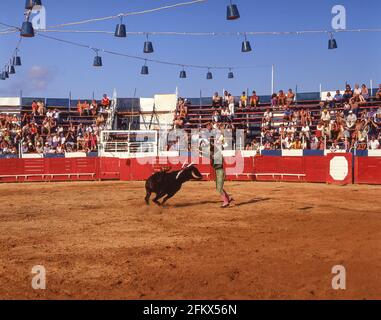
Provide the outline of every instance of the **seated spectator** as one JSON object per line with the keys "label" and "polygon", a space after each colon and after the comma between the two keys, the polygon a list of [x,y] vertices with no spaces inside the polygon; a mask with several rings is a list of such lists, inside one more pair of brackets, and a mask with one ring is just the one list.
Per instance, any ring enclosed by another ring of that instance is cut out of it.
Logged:
{"label": "seated spectator", "polygon": [[241,107],[242,109],[247,107],[247,97],[246,92],[242,92],[242,94],[240,98],[239,105],[240,109]]}
{"label": "seated spectator", "polygon": [[232,120],[232,114],[230,113],[230,109],[226,106],[224,106],[221,112],[221,121],[224,123],[233,121]]}
{"label": "seated spectator", "polygon": [[263,116],[263,119],[262,124],[264,124],[266,126],[271,126],[271,120],[272,122],[273,113],[269,110],[271,109],[267,108]]}
{"label": "seated spectator", "polygon": [[361,87],[361,93],[359,99],[360,97],[360,103],[365,103],[369,98],[369,91],[366,85],[364,83]]}
{"label": "seated spectator", "polygon": [[222,97],[219,96],[218,92],[215,92],[214,96],[212,98],[212,107],[215,108],[221,108],[222,106]]}
{"label": "seated spectator", "polygon": [[341,103],[343,100],[343,96],[340,92],[340,90],[337,90],[335,95],[334,98],[334,102],[337,103]]}
{"label": "seated spectator", "polygon": [[294,102],[295,96],[295,95],[292,90],[293,89],[289,89],[288,93],[287,94],[286,103],[287,101],[287,107],[291,107],[289,106]]}
{"label": "seated spectator", "polygon": [[376,94],[376,100],[381,101],[381,84],[379,84],[379,88]]}
{"label": "seated spectator", "polygon": [[347,116],[346,123],[346,128],[350,130],[355,128],[354,127],[355,125],[357,120],[357,116],[352,112],[354,111],[349,111],[349,115]]}
{"label": "seated spectator", "polygon": [[38,111],[38,106],[36,101],[34,100],[33,99],[32,106],[32,113],[35,117],[37,115]]}
{"label": "seated spectator", "polygon": [[250,106],[253,108],[255,108],[259,106],[260,99],[258,95],[257,97],[256,91],[254,91],[253,90],[252,95],[250,99]]}
{"label": "seated spectator", "polygon": [[332,93],[328,92],[326,98],[326,100],[325,100],[329,107],[332,108],[333,108],[335,104],[334,99],[331,94]]}
{"label": "seated spectator", "polygon": [[355,84],[355,89],[353,91],[353,95],[351,99],[350,98],[349,102],[351,105],[355,103],[356,102],[360,102],[361,90],[358,84]]}
{"label": "seated spectator", "polygon": [[345,91],[343,95],[343,99],[345,102],[349,102],[350,100],[353,96],[353,92],[350,85],[347,84],[346,87]]}
{"label": "seated spectator", "polygon": [[37,103],[37,111],[39,115],[44,115],[45,113],[45,106],[44,104],[40,99]]}
{"label": "seated spectator", "polygon": [[292,111],[288,108],[287,107],[284,113],[283,120],[284,123],[288,123],[292,121]]}
{"label": "seated spectator", "polygon": [[276,108],[278,104],[278,97],[276,93],[274,93],[271,98],[271,106],[272,108]]}
{"label": "seated spectator", "polygon": [[104,110],[108,110],[110,108],[111,104],[111,102],[108,96],[106,95],[108,94],[104,94],[101,102],[101,106],[102,106]]}
{"label": "seated spectator", "polygon": [[330,113],[329,113],[327,109],[326,109],[324,110],[323,111],[321,117],[321,119],[325,126],[327,126],[329,123],[331,119]]}
{"label": "seated spectator", "polygon": [[83,112],[82,104],[80,100],[78,100],[77,107],[77,112],[78,112],[81,117]]}
{"label": "seated spectator", "polygon": [[90,105],[88,101],[85,101],[82,106],[82,110],[85,115],[90,115]]}
{"label": "seated spectator", "polygon": [[370,150],[376,150],[380,149],[380,144],[378,140],[377,140],[375,136],[372,136],[370,141],[368,142],[368,146]]}
{"label": "seated spectator", "polygon": [[97,114],[98,108],[97,102],[94,100],[92,100],[92,102],[90,106],[90,111],[92,116],[95,116]]}
{"label": "seated spectator", "polygon": [[219,123],[221,119],[220,120],[220,115],[218,111],[216,109],[213,113],[212,119],[213,117],[213,122]]}
{"label": "seated spectator", "polygon": [[286,95],[285,95],[283,90],[280,90],[277,97],[278,107],[280,108],[284,108],[286,104]]}

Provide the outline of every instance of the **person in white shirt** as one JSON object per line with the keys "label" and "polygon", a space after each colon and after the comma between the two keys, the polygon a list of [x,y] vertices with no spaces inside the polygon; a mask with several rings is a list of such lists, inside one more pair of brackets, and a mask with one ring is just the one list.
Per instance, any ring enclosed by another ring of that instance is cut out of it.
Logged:
{"label": "person in white shirt", "polygon": [[349,129],[353,128],[357,120],[357,116],[352,112],[354,111],[349,111],[349,114],[346,120],[346,125],[348,129]]}
{"label": "person in white shirt", "polygon": [[304,124],[306,125],[302,126],[301,131],[309,140],[310,137],[310,126],[309,128],[308,124]]}
{"label": "person in white shirt", "polygon": [[380,144],[378,140],[373,136],[372,135],[372,139],[368,142],[368,146],[370,150],[376,150],[380,149]]}
{"label": "person in white shirt", "polygon": [[331,119],[330,113],[329,113],[327,109],[326,109],[324,110],[323,111],[321,116],[321,120],[327,125]]}

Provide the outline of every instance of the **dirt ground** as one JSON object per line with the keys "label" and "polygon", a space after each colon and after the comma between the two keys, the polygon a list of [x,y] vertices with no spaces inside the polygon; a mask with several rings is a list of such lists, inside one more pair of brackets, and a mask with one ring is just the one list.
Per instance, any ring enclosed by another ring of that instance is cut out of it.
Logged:
{"label": "dirt ground", "polygon": [[[242,182],[227,183],[227,188],[237,198],[235,207],[222,210],[212,182],[191,182],[164,208],[144,205],[144,184],[140,182],[84,182],[78,183],[0,184],[0,299],[270,299],[381,299],[381,186],[332,186],[321,184],[297,184]],[[46,270],[46,290],[34,290],[31,286],[33,275],[31,271],[34,265],[43,265]],[[333,290],[331,284],[334,275],[331,271],[334,265],[343,265],[346,270],[346,290]]]}

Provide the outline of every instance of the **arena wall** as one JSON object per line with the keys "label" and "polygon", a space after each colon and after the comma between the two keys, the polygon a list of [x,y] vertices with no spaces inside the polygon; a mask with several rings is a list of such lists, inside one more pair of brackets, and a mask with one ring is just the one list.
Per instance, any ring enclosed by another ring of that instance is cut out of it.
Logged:
{"label": "arena wall", "polygon": [[[352,183],[361,184],[381,184],[381,157],[373,156],[354,156],[350,153],[341,153],[322,156],[264,156],[246,157],[238,156],[225,158],[226,178],[230,181],[274,181],[320,183],[326,183],[343,185]],[[129,159],[116,158],[89,157],[77,158],[70,158],[0,159],[0,182],[58,181],[101,180],[142,181],[146,179],[154,172],[166,167],[175,170],[181,169],[181,162],[196,162],[200,171],[203,175],[205,180],[214,180],[213,171],[208,160],[204,158],[196,159],[187,156],[181,157],[164,157],[128,158]]]}

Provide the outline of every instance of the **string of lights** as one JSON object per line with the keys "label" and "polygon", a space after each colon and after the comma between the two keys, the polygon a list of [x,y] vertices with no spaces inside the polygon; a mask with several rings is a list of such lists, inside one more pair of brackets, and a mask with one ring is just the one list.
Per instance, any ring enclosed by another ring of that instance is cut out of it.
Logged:
{"label": "string of lights", "polygon": [[182,68],[180,75],[181,78],[186,78],[185,68],[202,69],[208,70],[207,79],[212,79],[211,74],[212,76],[211,70],[229,70],[228,77],[230,79],[234,78],[233,70],[254,68],[271,67],[270,65],[241,66],[215,66],[199,65],[182,63],[178,63],[154,59],[150,59],[145,57],[137,56],[101,48],[94,47],[87,44],[66,40],[43,34],[38,34],[38,36],[52,40],[87,49],[94,51],[96,55],[94,58],[93,67],[103,67],[103,60],[99,53],[103,53],[126,58],[144,61],[144,64],[140,73],[144,75],[149,75],[149,70],[147,64],[148,62],[158,64],[180,67]]}
{"label": "string of lights", "polygon": [[22,37],[19,37],[19,39],[15,48],[11,56],[11,57],[5,64],[2,71],[0,73],[0,80],[5,80],[9,78],[11,74],[12,75],[16,74],[16,68],[14,68],[22,65],[21,61],[21,57],[18,54],[22,39]]}

